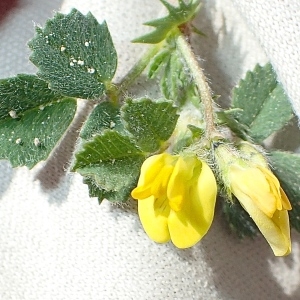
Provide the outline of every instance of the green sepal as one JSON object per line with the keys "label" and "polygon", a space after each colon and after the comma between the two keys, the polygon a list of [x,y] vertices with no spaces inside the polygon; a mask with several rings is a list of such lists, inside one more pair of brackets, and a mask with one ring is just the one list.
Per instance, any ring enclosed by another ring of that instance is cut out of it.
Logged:
{"label": "green sepal", "polygon": [[292,207],[292,209],[289,213],[290,220],[291,226],[300,232],[300,185],[299,187],[300,179],[300,155],[281,151],[274,151],[270,153],[270,161],[273,168],[273,171],[279,180],[282,187],[289,199]]}
{"label": "green sepal", "polygon": [[13,167],[22,166],[32,167],[39,162],[46,159],[62,137],[73,119],[75,114],[77,105],[75,99],[65,98],[61,95],[50,90],[45,82],[33,75],[19,75],[15,77],[0,80],[0,159],[8,159]]}
{"label": "green sepal", "polygon": [[80,150],[75,154],[75,162],[71,171],[76,171],[84,177],[84,182],[88,183],[90,194],[98,197],[99,203],[105,198],[110,201],[117,202],[123,202],[128,200],[131,191],[136,185],[142,163],[145,158],[144,154],[127,135],[125,136],[113,130],[104,130],[101,134],[94,137],[91,140],[84,142]]}
{"label": "green sepal", "polygon": [[192,137],[195,139],[200,139],[203,135],[204,137],[205,131],[203,128],[198,127],[194,125],[189,124],[187,127],[188,127],[188,128],[192,133]]}
{"label": "green sepal", "polygon": [[253,71],[247,72],[245,79],[241,80],[238,86],[233,90],[232,111],[231,117],[242,126],[244,133],[239,130],[235,130],[240,126],[230,126],[234,123],[232,122],[227,123],[228,126],[239,135],[243,134],[242,138],[250,139],[248,137],[257,143],[260,143],[274,132],[280,130],[293,116],[292,109],[287,96],[281,86],[277,81],[275,72],[274,72],[270,63],[269,63],[264,66],[257,65]]}
{"label": "green sepal", "polygon": [[116,106],[110,102],[106,101],[97,105],[93,110],[84,124],[80,133],[80,137],[83,139],[88,140],[92,138],[97,135],[101,134],[104,130],[108,129],[112,129],[124,134],[125,130],[120,118],[120,109]]}
{"label": "green sepal", "polygon": [[144,25],[151,26],[155,28],[155,30],[147,34],[137,38],[132,41],[135,43],[146,43],[153,44],[158,43],[165,39],[172,30],[190,21],[194,18],[200,7],[200,0],[191,0],[187,3],[183,0],[178,0],[178,7],[172,5],[168,2],[164,0],[160,0],[167,9],[169,13],[167,16],[144,23]]}
{"label": "green sepal", "polygon": [[161,100],[155,101],[147,98],[135,99],[128,98],[121,109],[121,116],[125,127],[132,135],[141,149],[146,152],[154,152],[160,149],[165,142],[169,139],[174,130],[178,119],[177,108],[173,106],[172,101]]}
{"label": "green sepal", "polygon": [[117,55],[106,23],[99,24],[94,16],[90,12],[85,16],[75,9],[66,15],[57,12],[53,19],[48,20],[44,28],[37,27],[35,37],[29,42],[29,46],[33,51],[30,59],[38,68],[38,76],[47,81],[51,89],[58,91],[64,95],[80,98],[89,99],[94,99],[98,98],[104,94],[112,79],[115,73],[117,65]]}

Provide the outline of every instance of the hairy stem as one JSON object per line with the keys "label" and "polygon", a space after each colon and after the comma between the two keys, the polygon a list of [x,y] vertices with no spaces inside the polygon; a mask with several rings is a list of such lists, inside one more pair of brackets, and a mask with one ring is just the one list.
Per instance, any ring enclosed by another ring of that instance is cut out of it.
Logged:
{"label": "hairy stem", "polygon": [[187,65],[193,77],[195,83],[199,91],[204,108],[204,115],[206,127],[205,134],[207,139],[211,140],[214,136],[219,135],[216,129],[215,125],[215,121],[213,105],[213,101],[208,84],[207,83],[206,78],[202,70],[199,65],[199,63],[195,57],[190,45],[182,34],[179,34],[176,38],[176,44],[178,49],[181,53],[186,62]]}

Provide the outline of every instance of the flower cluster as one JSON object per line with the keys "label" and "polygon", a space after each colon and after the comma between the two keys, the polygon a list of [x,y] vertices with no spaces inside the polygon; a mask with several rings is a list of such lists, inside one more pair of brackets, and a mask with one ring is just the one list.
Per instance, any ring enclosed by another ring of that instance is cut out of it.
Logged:
{"label": "flower cluster", "polygon": [[[217,183],[213,172],[206,162],[201,160],[194,154],[184,154],[172,155],[168,153],[164,153],[151,156],[143,163],[137,187],[131,193],[133,198],[138,200],[138,211],[141,222],[148,236],[157,243],[164,243],[170,241],[179,248],[188,248],[200,241],[210,228],[213,219],[217,192]],[[288,212],[291,208],[290,203],[279,182],[269,168],[263,155],[253,147],[244,143],[237,149],[225,144],[218,144],[215,148],[215,160],[218,167],[218,172],[230,198],[232,194],[236,197],[242,206],[246,210],[268,242],[276,256],[283,256],[289,254],[291,250],[290,232]]]}

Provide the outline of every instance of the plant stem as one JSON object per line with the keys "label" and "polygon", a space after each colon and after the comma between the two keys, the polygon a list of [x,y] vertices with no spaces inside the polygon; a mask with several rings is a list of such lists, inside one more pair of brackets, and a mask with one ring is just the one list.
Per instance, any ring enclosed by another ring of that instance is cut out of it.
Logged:
{"label": "plant stem", "polygon": [[155,44],[150,46],[150,47],[142,56],[136,63],[132,68],[121,81],[118,85],[118,95],[119,95],[124,91],[128,89],[128,88],[135,80],[145,69],[149,63],[151,59],[155,56],[157,52],[161,49],[162,45],[160,42],[159,44]]}
{"label": "plant stem", "polygon": [[219,134],[215,127],[215,122],[213,105],[213,101],[208,84],[207,83],[206,78],[202,70],[199,65],[199,63],[196,59],[190,45],[181,33],[175,38],[177,47],[183,56],[190,71],[201,96],[201,100],[203,104],[204,108],[204,114],[206,130],[205,134],[207,139],[210,140],[215,136]]}

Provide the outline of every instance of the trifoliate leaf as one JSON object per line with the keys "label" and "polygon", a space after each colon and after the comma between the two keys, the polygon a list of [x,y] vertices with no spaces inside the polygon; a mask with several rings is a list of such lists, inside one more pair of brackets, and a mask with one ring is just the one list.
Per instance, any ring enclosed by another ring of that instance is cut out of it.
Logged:
{"label": "trifoliate leaf", "polygon": [[142,36],[132,41],[138,43],[148,43],[153,44],[158,43],[165,39],[171,31],[175,28],[192,20],[199,9],[200,0],[191,0],[187,3],[183,0],[178,0],[178,7],[173,6],[165,0],[160,0],[167,9],[169,13],[167,16],[154,20],[144,23],[144,25],[155,27],[154,31],[148,34]]}
{"label": "trifoliate leaf", "polygon": [[90,115],[87,120],[82,129],[80,134],[81,138],[86,140],[90,139],[94,136],[101,134],[103,130],[109,129],[113,129],[121,133],[124,132],[124,127],[120,119],[120,112],[119,108],[114,105],[110,102],[102,102],[95,107]]}
{"label": "trifoliate leaf", "polygon": [[163,143],[169,139],[176,125],[178,117],[177,112],[177,108],[173,106],[172,102],[163,100],[155,101],[145,98],[140,99],[127,99],[121,110],[121,116],[125,123],[125,127],[133,136],[140,147],[147,152],[155,152],[161,147]]}
{"label": "trifoliate leaf", "polygon": [[247,72],[245,79],[240,81],[239,86],[233,90],[232,108],[234,109],[239,108],[233,114],[233,118],[247,128],[246,129],[246,135],[250,136],[255,142],[260,143],[272,133],[280,129],[293,117],[292,108],[284,91],[278,81],[270,63],[262,67],[262,66],[257,65],[252,72]]}
{"label": "trifoliate leaf", "polygon": [[73,170],[79,173],[84,177],[84,181],[88,183],[91,195],[97,196],[100,202],[105,198],[111,201],[116,201],[123,202],[128,199],[131,191],[136,185],[140,170],[141,165],[145,158],[143,153],[127,136],[123,136],[119,133],[113,130],[104,130],[102,134],[94,137],[93,139],[83,144],[82,150],[76,153],[76,160],[74,164]]}
{"label": "trifoliate leaf", "polygon": [[44,28],[36,28],[36,36],[29,42],[29,46],[32,50],[31,61],[39,68],[38,75],[43,79],[49,82],[50,88],[58,91],[64,95],[69,96],[87,99],[94,99],[99,97],[105,93],[106,87],[111,81],[116,70],[117,62],[117,55],[109,31],[105,22],[99,24],[93,15],[89,13],[85,16],[75,9],[66,15],[57,12],[53,19],[48,20]]}
{"label": "trifoliate leaf", "polygon": [[259,232],[259,231],[256,225],[253,220],[249,215],[242,207],[236,198],[233,203],[228,201],[223,201],[223,211],[225,215],[225,217],[229,224],[230,229],[237,234],[240,238],[247,237],[252,237],[256,236]]}
{"label": "trifoliate leaf", "polygon": [[64,97],[50,90],[45,82],[32,75],[18,75],[17,77],[0,80],[0,158],[9,160],[13,167],[24,166],[31,168],[40,161],[45,160],[64,134],[73,119],[76,109],[76,100]]}
{"label": "trifoliate leaf", "polygon": [[283,189],[287,195],[289,199],[293,209],[289,212],[291,226],[293,227],[298,231],[300,231],[300,155],[286,152],[279,151],[275,151],[270,153],[270,159],[274,174],[276,175],[280,182]]}

